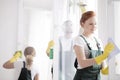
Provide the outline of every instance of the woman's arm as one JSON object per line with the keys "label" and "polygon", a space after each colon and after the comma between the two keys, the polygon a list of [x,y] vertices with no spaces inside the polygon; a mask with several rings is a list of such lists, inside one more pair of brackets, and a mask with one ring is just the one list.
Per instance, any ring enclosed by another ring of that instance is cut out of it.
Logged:
{"label": "woman's arm", "polygon": [[22,52],[20,51],[16,51],[12,58],[3,64],[3,67],[7,69],[11,69],[14,68],[14,62],[17,61],[18,58],[22,57]]}
{"label": "woman's arm", "polygon": [[3,64],[3,67],[7,69],[11,69],[14,68],[14,63],[11,63],[9,59],[8,61]]}
{"label": "woman's arm", "polygon": [[96,63],[95,59],[91,58],[92,59],[87,59],[85,55],[84,50],[82,47],[75,45],[74,48],[77,58],[77,60],[81,67],[84,68],[90,66],[92,66],[93,64],[97,64]]}
{"label": "woman's arm", "polygon": [[36,74],[34,78],[34,80],[39,80],[39,74]]}
{"label": "woman's arm", "polygon": [[74,47],[77,58],[78,62],[81,66],[81,67],[85,68],[84,67],[92,66],[90,65],[97,64],[101,64],[109,55],[114,49],[114,44],[110,42],[108,43],[107,44],[105,47],[103,54],[100,55],[94,58],[88,59],[87,60],[85,56],[84,49],[82,47],[75,45]]}

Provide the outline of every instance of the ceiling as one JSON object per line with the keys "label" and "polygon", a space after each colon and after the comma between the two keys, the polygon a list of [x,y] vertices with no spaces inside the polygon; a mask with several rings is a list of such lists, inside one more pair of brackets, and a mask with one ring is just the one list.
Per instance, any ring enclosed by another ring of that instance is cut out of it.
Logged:
{"label": "ceiling", "polygon": [[41,9],[52,10],[53,4],[53,0],[24,0],[24,6],[27,7],[40,8]]}

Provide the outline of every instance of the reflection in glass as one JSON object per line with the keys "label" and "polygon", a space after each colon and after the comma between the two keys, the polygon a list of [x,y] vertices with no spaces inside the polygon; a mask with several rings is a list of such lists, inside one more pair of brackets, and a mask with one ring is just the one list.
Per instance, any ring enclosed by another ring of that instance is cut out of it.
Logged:
{"label": "reflection in glass", "polygon": [[64,22],[63,26],[63,30],[62,28],[64,35],[59,38],[59,45],[60,43],[59,52],[59,61],[60,65],[59,63],[60,67],[59,66],[60,74],[59,72],[60,76],[59,74],[59,80],[73,80],[74,74],[75,74],[75,70],[73,69],[75,69],[73,65],[74,64],[75,56],[73,52],[72,43],[73,45],[72,33],[73,31],[72,26],[72,22],[71,21],[68,21]]}

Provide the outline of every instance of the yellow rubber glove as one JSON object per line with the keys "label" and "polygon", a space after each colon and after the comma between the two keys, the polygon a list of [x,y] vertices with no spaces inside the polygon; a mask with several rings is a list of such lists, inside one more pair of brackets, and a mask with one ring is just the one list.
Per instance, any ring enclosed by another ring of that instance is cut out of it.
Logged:
{"label": "yellow rubber glove", "polygon": [[109,42],[105,47],[103,54],[102,54],[99,56],[95,58],[95,60],[97,64],[101,64],[102,61],[107,58],[110,53],[111,53],[114,48],[114,44]]}
{"label": "yellow rubber glove", "polygon": [[49,57],[50,48],[51,49],[54,45],[54,41],[52,39],[50,42],[49,40],[48,46],[46,52]]}
{"label": "yellow rubber glove", "polygon": [[22,57],[22,51],[16,51],[12,58],[10,59],[10,63],[12,63],[16,61],[17,59]]}
{"label": "yellow rubber glove", "polygon": [[87,10],[86,9],[85,7],[88,5],[84,4],[82,3],[84,2],[80,2],[80,6],[79,4],[81,12],[83,13]]}
{"label": "yellow rubber glove", "polygon": [[104,75],[108,75],[109,72],[109,68],[107,66],[106,68],[102,68],[101,73]]}

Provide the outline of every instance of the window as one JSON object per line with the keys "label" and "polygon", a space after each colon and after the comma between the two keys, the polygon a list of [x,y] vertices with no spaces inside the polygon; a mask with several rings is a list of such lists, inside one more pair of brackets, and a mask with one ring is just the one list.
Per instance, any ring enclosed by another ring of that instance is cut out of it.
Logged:
{"label": "window", "polygon": [[[114,29],[115,33],[115,41],[120,49],[120,41],[119,43],[120,39],[120,35],[119,37],[120,31],[119,30],[120,24],[119,20],[120,22],[120,1],[114,1],[114,16],[115,22],[114,20],[115,31]],[[120,74],[120,55],[119,53],[116,57],[115,61],[116,73],[116,74]]]}

